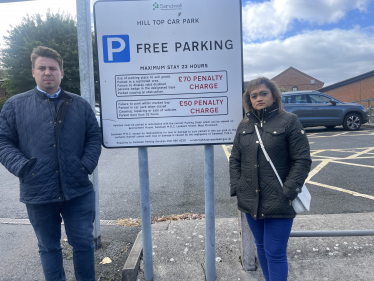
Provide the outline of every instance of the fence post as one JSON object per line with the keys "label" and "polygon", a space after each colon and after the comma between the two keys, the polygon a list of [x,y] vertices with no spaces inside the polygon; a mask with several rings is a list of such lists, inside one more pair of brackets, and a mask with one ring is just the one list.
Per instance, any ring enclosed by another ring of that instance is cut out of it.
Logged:
{"label": "fence post", "polygon": [[374,123],[374,107],[369,107],[369,123]]}
{"label": "fence post", "polygon": [[239,227],[240,235],[240,252],[243,269],[246,271],[255,271],[256,269],[256,249],[253,235],[249,227],[246,217],[245,213],[238,210]]}

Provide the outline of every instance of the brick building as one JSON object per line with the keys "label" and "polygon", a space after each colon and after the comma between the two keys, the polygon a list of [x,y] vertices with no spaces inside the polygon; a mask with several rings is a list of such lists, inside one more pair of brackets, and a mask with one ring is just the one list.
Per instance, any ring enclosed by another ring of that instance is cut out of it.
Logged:
{"label": "brick building", "polygon": [[[374,98],[374,70],[369,72],[353,77],[331,85],[318,89],[318,91],[323,92],[343,102],[353,102],[366,99]],[[366,107],[369,105],[364,101],[359,103]],[[371,101],[371,106],[374,106],[374,101]]]}
{"label": "brick building", "polygon": [[298,70],[291,66],[290,67],[273,78],[271,80],[277,83],[278,86],[290,91],[315,90],[323,87],[324,84],[325,83],[309,75]]}

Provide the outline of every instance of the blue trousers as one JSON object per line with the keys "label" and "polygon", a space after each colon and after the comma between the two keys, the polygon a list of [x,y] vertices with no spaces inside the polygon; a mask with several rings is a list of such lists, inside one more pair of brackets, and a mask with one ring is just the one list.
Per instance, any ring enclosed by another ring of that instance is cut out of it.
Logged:
{"label": "blue trousers", "polygon": [[257,245],[257,253],[260,264],[266,281],[286,281],[288,276],[287,249],[287,245],[293,223],[293,219],[272,218],[255,220],[248,214],[246,214],[247,220],[250,228],[254,236],[256,247]]}
{"label": "blue trousers", "polygon": [[37,237],[40,257],[46,281],[66,281],[65,274],[63,267],[63,258],[60,241],[61,239],[61,225],[62,219],[64,220],[65,228],[69,243],[73,248],[73,259],[76,281],[95,281],[95,274],[93,224],[95,217],[95,192],[93,191],[81,196],[70,200],[57,203],[37,204],[26,204],[28,215]]}

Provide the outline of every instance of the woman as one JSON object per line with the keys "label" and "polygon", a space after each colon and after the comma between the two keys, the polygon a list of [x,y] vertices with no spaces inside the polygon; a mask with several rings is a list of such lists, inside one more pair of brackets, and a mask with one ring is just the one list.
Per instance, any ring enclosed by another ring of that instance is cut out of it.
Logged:
{"label": "woman", "polygon": [[[250,227],[255,239],[259,261],[266,281],[280,281],[287,280],[288,273],[287,252],[287,245],[293,221],[296,214],[291,204],[301,190],[310,169],[311,163],[309,143],[304,130],[296,115],[284,111],[280,91],[275,83],[264,77],[260,77],[249,82],[243,97],[243,106],[246,112],[246,118],[239,124],[234,141],[230,158],[230,182],[231,196],[237,196],[238,209],[245,213]],[[263,154],[255,129],[256,124],[264,145],[284,185],[283,190],[271,166]]]}

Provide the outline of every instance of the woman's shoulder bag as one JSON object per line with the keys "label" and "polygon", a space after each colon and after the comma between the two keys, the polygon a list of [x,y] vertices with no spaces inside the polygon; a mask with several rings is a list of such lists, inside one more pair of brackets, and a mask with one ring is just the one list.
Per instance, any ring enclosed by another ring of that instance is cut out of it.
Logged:
{"label": "woman's shoulder bag", "polygon": [[[309,211],[310,208],[311,196],[305,184],[304,184],[301,191],[296,198],[292,201],[292,205],[296,213],[301,213],[305,211]],[[274,171],[279,181],[282,188],[283,188],[283,184],[269,156],[266,151],[259,133],[258,129],[256,125],[254,125],[255,127],[256,132],[261,148],[267,160],[270,164]]]}

